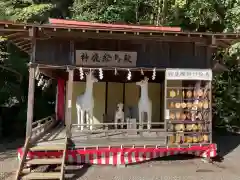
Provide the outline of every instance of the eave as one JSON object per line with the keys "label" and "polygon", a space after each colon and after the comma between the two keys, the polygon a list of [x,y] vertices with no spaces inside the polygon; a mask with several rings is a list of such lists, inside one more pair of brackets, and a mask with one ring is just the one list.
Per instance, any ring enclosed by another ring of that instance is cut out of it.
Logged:
{"label": "eave", "polygon": [[33,28],[36,31],[37,39],[63,38],[71,40],[79,38],[114,39],[131,39],[135,41],[140,40],[162,41],[183,42],[192,42],[198,45],[202,45],[206,46],[227,48],[232,44],[239,42],[240,38],[240,33],[213,33],[203,32],[205,33],[197,32],[185,32],[181,31],[179,27],[167,27],[147,26],[143,26],[121,25],[97,23],[83,22],[68,20],[50,19],[51,24],[31,24],[17,23],[6,21],[0,21],[0,36],[4,36],[11,42],[17,46],[21,50],[30,54],[32,50],[31,43],[32,45],[31,39],[30,32]]}

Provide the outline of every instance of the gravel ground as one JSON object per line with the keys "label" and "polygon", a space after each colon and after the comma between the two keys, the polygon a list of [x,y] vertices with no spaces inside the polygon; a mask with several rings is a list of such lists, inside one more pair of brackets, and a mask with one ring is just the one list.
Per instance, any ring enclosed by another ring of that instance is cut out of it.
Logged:
{"label": "gravel ground", "polygon": [[[69,166],[67,172],[67,179],[76,180],[216,180],[240,180],[239,161],[240,163],[240,136],[223,136],[219,137],[217,141],[220,149],[220,155],[224,156],[224,160],[221,162],[216,162],[212,164],[202,162],[200,159],[194,158],[188,158],[184,157],[183,159],[174,157],[142,163],[142,164],[128,166],[125,168],[118,168],[111,166],[92,166],[88,167],[84,166]],[[12,180],[18,166],[18,163],[16,155],[16,148],[24,143],[20,140],[11,142],[0,143],[0,180]]]}
{"label": "gravel ground", "polygon": [[7,141],[1,142],[0,140],[0,180],[12,180],[14,177],[14,175],[18,166],[17,153],[17,148],[19,148],[24,143],[23,140],[17,140],[13,141]]}

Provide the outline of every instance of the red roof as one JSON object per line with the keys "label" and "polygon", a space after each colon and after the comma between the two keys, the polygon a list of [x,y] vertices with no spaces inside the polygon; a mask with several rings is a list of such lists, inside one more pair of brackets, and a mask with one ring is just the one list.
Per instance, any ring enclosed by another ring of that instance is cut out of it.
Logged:
{"label": "red roof", "polygon": [[49,18],[49,23],[53,25],[63,26],[70,27],[75,27],[88,29],[99,30],[104,30],[115,31],[113,30],[122,31],[143,32],[161,32],[165,31],[172,32],[180,32],[182,28],[178,27],[172,27],[154,26],[147,26],[129,25],[112,24],[100,23],[87,22],[81,21],[71,20],[57,19]]}

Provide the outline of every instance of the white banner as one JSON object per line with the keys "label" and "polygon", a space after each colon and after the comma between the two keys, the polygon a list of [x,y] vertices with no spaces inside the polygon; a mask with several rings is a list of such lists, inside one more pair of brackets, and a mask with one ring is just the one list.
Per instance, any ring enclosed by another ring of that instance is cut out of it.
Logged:
{"label": "white banner", "polygon": [[136,66],[137,56],[137,52],[131,52],[111,51],[103,51],[85,50],[76,50],[76,65],[89,66],[103,66],[122,67],[134,67]]}
{"label": "white banner", "polygon": [[166,79],[169,80],[212,80],[212,70],[210,69],[166,69]]}

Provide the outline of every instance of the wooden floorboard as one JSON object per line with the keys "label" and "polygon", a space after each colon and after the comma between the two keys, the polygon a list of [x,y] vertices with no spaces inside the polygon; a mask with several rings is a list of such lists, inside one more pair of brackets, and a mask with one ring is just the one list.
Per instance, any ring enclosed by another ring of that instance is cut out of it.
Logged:
{"label": "wooden floorboard", "polygon": [[[93,133],[90,135],[86,135],[86,133],[81,133],[81,131],[72,129],[72,137],[71,139],[75,148],[88,147],[105,146],[103,147],[110,146],[121,146],[119,145],[127,146],[131,146],[136,145],[134,146],[155,145],[164,145],[165,141],[165,138],[163,134],[158,136],[156,132],[143,132],[141,137],[139,134],[132,135],[125,133],[124,133],[119,130],[109,133],[106,136],[106,133]],[[50,146],[64,145],[64,141],[66,137],[66,129],[63,127],[59,128],[57,128],[51,131],[51,133],[46,135],[42,139],[37,142],[37,146],[43,146],[42,149],[43,151],[45,147]],[[58,150],[59,147],[54,148]]]}
{"label": "wooden floorboard", "polygon": [[110,140],[106,139],[98,140],[87,140],[83,141],[79,140],[73,140],[73,142],[75,145],[75,147],[85,147],[108,146],[121,146],[119,145],[126,146],[136,146],[153,145],[163,145],[164,141],[165,143],[164,139],[151,140],[149,139],[126,139],[120,138],[122,139]]}

